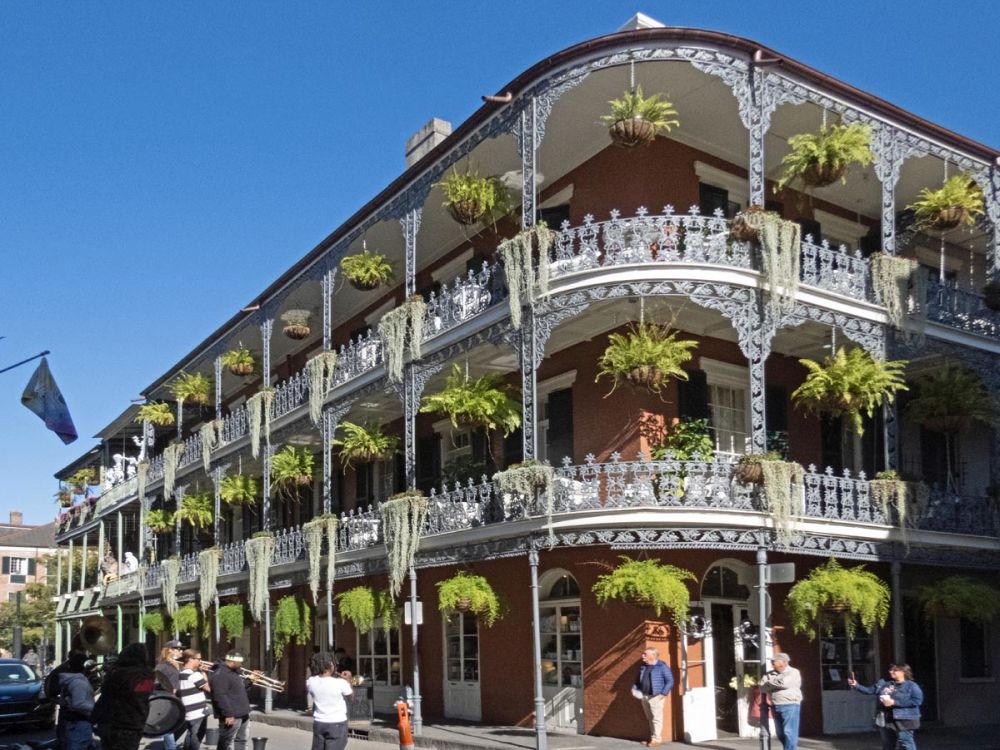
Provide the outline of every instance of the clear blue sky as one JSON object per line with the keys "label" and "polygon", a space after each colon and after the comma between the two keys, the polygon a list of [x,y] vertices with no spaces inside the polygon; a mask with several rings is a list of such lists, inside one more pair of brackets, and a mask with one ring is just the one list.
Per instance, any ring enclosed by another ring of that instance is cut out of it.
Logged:
{"label": "clear blue sky", "polygon": [[1000,147],[1000,15],[994,2],[687,2],[359,2],[52,2],[7,0],[0,5],[0,261],[3,297],[0,325],[0,367],[49,348],[51,364],[82,438],[67,448],[18,402],[32,367],[0,375],[0,521],[12,509],[24,510],[26,522],[43,523],[55,515],[53,472],[95,444],[90,438],[148,384],[401,172],[404,140],[433,115],[460,124],[481,101],[536,61],[571,44],[613,31],[638,9],[670,25],[710,28],[749,37],[988,145]]}

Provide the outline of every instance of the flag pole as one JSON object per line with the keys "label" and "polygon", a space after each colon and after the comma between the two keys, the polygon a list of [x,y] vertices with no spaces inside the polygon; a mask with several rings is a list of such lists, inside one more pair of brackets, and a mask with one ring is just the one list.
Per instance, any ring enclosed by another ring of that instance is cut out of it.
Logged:
{"label": "flag pole", "polygon": [[6,372],[24,364],[44,356],[50,354],[50,350],[45,350],[39,354],[35,355],[5,368],[0,369],[0,373]]}

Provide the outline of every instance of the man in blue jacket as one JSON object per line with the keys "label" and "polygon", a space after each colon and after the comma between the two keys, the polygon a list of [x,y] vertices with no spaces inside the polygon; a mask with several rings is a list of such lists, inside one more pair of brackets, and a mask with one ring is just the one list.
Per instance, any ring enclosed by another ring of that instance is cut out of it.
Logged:
{"label": "man in blue jacket", "polygon": [[643,709],[649,724],[651,739],[647,742],[642,742],[643,746],[654,747],[662,744],[662,734],[664,703],[673,687],[674,680],[670,667],[660,659],[656,648],[648,648],[643,651],[638,678],[632,688],[633,696],[642,700]]}

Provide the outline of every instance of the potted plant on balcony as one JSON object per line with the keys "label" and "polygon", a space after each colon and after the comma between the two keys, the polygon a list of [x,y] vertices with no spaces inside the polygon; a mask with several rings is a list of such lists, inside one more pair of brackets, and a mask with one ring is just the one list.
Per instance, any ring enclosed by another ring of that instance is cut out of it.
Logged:
{"label": "potted plant on balcony", "polygon": [[609,126],[609,134],[613,143],[618,146],[629,149],[650,144],[659,133],[668,133],[680,124],[675,117],[678,113],[671,102],[660,98],[665,95],[658,93],[645,98],[641,85],[623,93],[622,98],[610,100],[611,112],[600,119]]}
{"label": "potted plant on balcony", "polygon": [[996,419],[996,409],[989,392],[978,375],[970,370],[949,364],[919,378],[916,385],[916,396],[908,403],[905,414],[908,418],[929,430],[943,434],[945,439],[946,474],[949,490],[957,492],[956,479],[953,475],[952,459],[956,441],[976,423],[988,425]]}
{"label": "potted plant on balcony", "polygon": [[134,421],[140,423],[147,421],[152,425],[167,427],[175,425],[175,415],[173,410],[169,404],[161,402],[152,402],[140,406]]}
{"label": "potted plant on balcony", "polygon": [[878,303],[886,307],[888,317],[891,324],[898,329],[902,329],[908,313],[908,301],[912,296],[917,310],[921,309],[926,299],[926,276],[921,269],[917,260],[883,253],[874,253],[870,260],[873,290]]}
{"label": "potted plant on balcony", "polygon": [[353,461],[368,462],[387,459],[398,452],[399,437],[384,434],[382,425],[370,422],[364,425],[360,425],[349,421],[344,421],[337,428],[342,431],[343,439],[333,439],[332,445],[338,447],[341,461],[344,466],[350,468]]}
{"label": "potted plant on balcony", "polygon": [[930,621],[936,617],[959,618],[975,623],[985,625],[994,621],[1000,616],[1000,590],[986,582],[969,576],[959,575],[951,575],[921,587],[918,595],[925,617]]}
{"label": "potted plant on balcony", "polygon": [[651,445],[650,458],[654,461],[674,461],[682,463],[681,467],[675,471],[668,469],[652,487],[658,499],[666,489],[664,485],[672,485],[674,495],[682,496],[688,473],[682,462],[693,461],[712,461],[715,453],[715,444],[711,433],[708,419],[680,419],[674,418]]}
{"label": "potted plant on balcony", "polygon": [[887,522],[892,520],[891,509],[895,509],[896,516],[905,542],[908,546],[907,529],[914,526],[925,511],[929,498],[929,490],[924,483],[903,480],[895,470],[886,470],[877,473],[870,483],[871,496],[876,502]]}
{"label": "potted plant on balcony", "polygon": [[309,320],[311,316],[311,311],[302,309],[293,309],[287,311],[280,316],[280,318],[284,324],[282,330],[287,337],[294,340],[301,340],[307,338],[311,332],[311,328],[309,324]]}
{"label": "potted plant on balcony", "polygon": [[676,627],[681,628],[687,621],[690,596],[685,580],[698,580],[690,571],[651,559],[635,560],[627,556],[620,556],[622,562],[609,573],[600,576],[592,588],[598,604],[604,608],[609,601],[616,600],[646,608],[652,608],[658,618],[666,609]]}
{"label": "potted plant on balcony", "polygon": [[794,135],[788,141],[791,150],[782,160],[783,174],[776,186],[776,192],[782,190],[786,185],[800,181],[812,187],[825,187],[839,180],[846,183],[846,171],[852,164],[869,165],[874,159],[870,147],[871,127],[860,122],[822,127],[819,132]]}
{"label": "potted plant on balcony", "polygon": [[843,568],[833,557],[826,563],[813,569],[807,577],[797,582],[791,589],[784,603],[795,634],[804,632],[810,640],[815,640],[820,633],[830,635],[835,618],[842,618],[849,640],[853,638],[859,623],[869,633],[875,625],[884,626],[889,614],[890,594],[889,587],[877,575],[865,570],[863,564],[853,568]]}
{"label": "potted plant on balcony", "polygon": [[502,496],[513,496],[519,499],[526,509],[531,505],[536,505],[539,496],[544,499],[547,524],[551,528],[554,500],[553,486],[554,468],[539,460],[530,459],[519,464],[513,464],[505,470],[492,475],[493,484]]}
{"label": "potted plant on balcony", "polygon": [[[760,239],[760,232],[765,222],[773,224],[777,227],[782,218],[778,212],[766,211],[762,205],[750,205],[745,209],[738,212],[732,221],[730,229],[730,236],[734,241],[758,243]],[[763,216],[763,214],[771,214],[770,218]]]}
{"label": "potted plant on balcony", "polygon": [[891,403],[898,391],[906,391],[904,372],[907,362],[902,360],[892,361],[878,360],[859,347],[847,351],[841,346],[834,356],[827,356],[821,364],[809,359],[798,360],[808,371],[806,379],[791,395],[795,405],[805,413],[825,413],[835,418],[846,417],[845,425],[850,425],[860,437],[864,432],[863,415],[871,417],[877,407],[881,407],[884,402]]}
{"label": "potted plant on balcony", "polygon": [[71,507],[73,502],[73,494],[69,489],[64,487],[59,490],[55,495],[55,497],[60,506],[60,507],[67,508]]}
{"label": "potted plant on balcony", "polygon": [[220,484],[220,496],[223,502],[231,506],[251,505],[255,503],[259,494],[259,486],[256,478],[250,475],[238,474],[222,477]]}
{"label": "potted plant on balcony", "polygon": [[294,642],[300,645],[305,645],[312,641],[312,612],[307,602],[299,600],[294,594],[282,597],[278,602],[274,617],[273,640],[274,656],[276,660],[280,660],[283,656],[288,645]]}
{"label": "potted plant on balcony", "polygon": [[385,259],[385,255],[379,254],[372,254],[366,249],[360,253],[343,257],[340,263],[340,267],[345,277],[354,288],[360,291],[371,291],[390,281],[392,277],[392,267]]}
{"label": "potted plant on balcony", "polygon": [[428,508],[427,498],[419,490],[408,490],[392,496],[378,507],[387,554],[389,589],[393,596],[398,595],[404,579],[412,565],[419,546]]}
{"label": "potted plant on balcony", "polygon": [[166,627],[166,619],[163,612],[159,610],[153,610],[142,613],[141,620],[141,627],[148,632],[152,633],[157,637],[165,631]]}
{"label": "potted plant on balcony", "polygon": [[245,377],[253,374],[255,367],[255,359],[251,350],[241,345],[235,349],[230,350],[221,355],[220,360],[222,365],[228,368],[233,375],[240,377]]}
{"label": "potted plant on balcony", "polygon": [[371,587],[365,586],[357,586],[336,595],[337,607],[342,622],[351,622],[360,634],[368,633],[374,625],[376,617],[376,600],[375,593]]}
{"label": "potted plant on balcony", "polygon": [[405,348],[408,342],[411,358],[415,360],[421,358],[421,348],[426,310],[426,304],[421,294],[410,295],[403,304],[384,314],[378,324],[378,333],[383,345],[388,380],[402,383]]}
{"label": "potted plant on balcony", "polygon": [[245,542],[245,552],[248,568],[248,603],[252,617],[259,622],[268,596],[268,577],[276,540],[270,531],[255,532],[252,537]]}
{"label": "potted plant on balcony", "polygon": [[314,463],[314,457],[311,451],[306,447],[287,446],[274,455],[271,461],[271,483],[277,494],[286,500],[298,501],[298,493],[301,488],[308,486],[312,483]]}
{"label": "potted plant on balcony", "polygon": [[207,376],[200,372],[191,374],[182,371],[175,380],[171,382],[169,388],[173,396],[177,401],[201,406],[207,405],[212,401],[213,386],[212,382]]}
{"label": "potted plant on balcony", "polygon": [[220,629],[230,641],[241,637],[245,630],[245,613],[243,603],[231,603],[219,607],[217,613]]}
{"label": "potted plant on balcony", "polygon": [[199,601],[203,612],[207,612],[213,604],[217,594],[217,583],[222,555],[222,551],[217,547],[212,546],[199,552],[198,556],[199,570]]}
{"label": "potted plant on balcony", "polygon": [[678,332],[665,325],[642,322],[630,325],[628,334],[611,333],[608,337],[609,344],[598,361],[598,372],[595,382],[606,376],[612,379],[612,388],[605,397],[609,396],[624,382],[661,394],[671,377],[687,380],[688,376],[682,365],[693,357],[691,351],[697,347],[697,341],[677,339]]}
{"label": "potted plant on balcony", "polygon": [[206,528],[214,522],[214,495],[206,492],[188,495],[182,498],[176,513],[175,518],[197,530]]}
{"label": "potted plant on balcony", "polygon": [[509,189],[496,176],[481,176],[478,171],[470,167],[464,172],[459,172],[456,168],[434,187],[441,187],[445,195],[445,199],[442,204],[459,224],[469,226],[480,222],[494,224],[499,218],[510,213],[514,208]]}
{"label": "potted plant on balcony", "polygon": [[913,211],[916,224],[919,228],[927,228],[943,231],[954,229],[961,225],[974,226],[977,219],[983,214],[984,200],[982,190],[968,174],[958,174],[947,179],[940,188],[934,190],[923,188],[914,202],[908,205],[907,209]]}
{"label": "potted plant on balcony", "polygon": [[144,523],[150,530],[157,534],[166,533],[172,531],[175,527],[174,512],[163,509],[154,509],[146,512],[145,516]]}
{"label": "potted plant on balcony", "polygon": [[799,463],[784,460],[779,453],[773,451],[765,454],[745,454],[740,457],[734,469],[734,478],[745,484],[762,485],[766,509],[773,523],[777,538],[780,543],[786,543],[790,535],[791,517],[803,511],[804,491],[804,469]]}
{"label": "potted plant on balcony", "polygon": [[95,483],[95,471],[89,467],[75,472],[66,479],[65,483],[75,495],[86,495],[88,488]]}
{"label": "potted plant on balcony", "polygon": [[512,237],[500,243],[497,252],[503,267],[509,294],[509,303],[512,327],[520,330],[522,305],[536,298],[536,294],[545,295],[548,291],[550,261],[549,254],[554,237],[544,222],[539,222]]}
{"label": "potted plant on balcony", "polygon": [[455,362],[442,391],[424,396],[420,412],[447,415],[455,428],[482,427],[490,431],[500,430],[505,437],[521,425],[521,405],[512,398],[513,389],[498,374],[486,374],[474,379],[469,376],[467,369]]}
{"label": "potted plant on balcony", "polygon": [[314,604],[318,603],[318,597],[321,574],[320,570],[322,546],[325,539],[327,546],[327,577],[328,587],[332,588],[335,576],[338,518],[334,513],[320,515],[303,524],[302,529],[303,539],[307,554],[309,586],[313,596]]}
{"label": "potted plant on balcony", "polygon": [[453,576],[437,583],[439,611],[446,613],[457,612],[470,612],[476,615],[479,623],[486,627],[490,627],[501,617],[501,605],[496,592],[484,576],[472,575],[464,571],[460,571]]}

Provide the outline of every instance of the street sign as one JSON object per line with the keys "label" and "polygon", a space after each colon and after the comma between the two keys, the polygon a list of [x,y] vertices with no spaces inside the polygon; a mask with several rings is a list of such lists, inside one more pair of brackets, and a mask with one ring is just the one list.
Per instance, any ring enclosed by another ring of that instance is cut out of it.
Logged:
{"label": "street sign", "polygon": [[766,568],[766,579],[768,584],[791,583],[795,581],[795,564],[793,563],[768,564]]}
{"label": "street sign", "polygon": [[[404,624],[409,625],[412,623],[411,608],[411,601],[404,601]],[[417,602],[417,625],[423,625],[423,602]]]}

